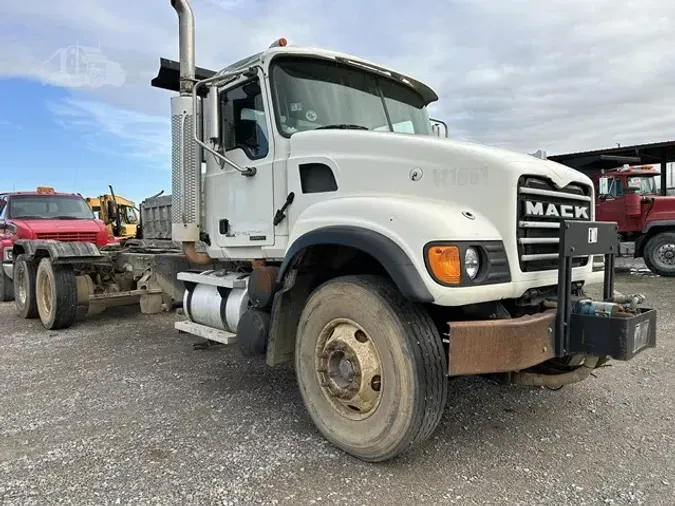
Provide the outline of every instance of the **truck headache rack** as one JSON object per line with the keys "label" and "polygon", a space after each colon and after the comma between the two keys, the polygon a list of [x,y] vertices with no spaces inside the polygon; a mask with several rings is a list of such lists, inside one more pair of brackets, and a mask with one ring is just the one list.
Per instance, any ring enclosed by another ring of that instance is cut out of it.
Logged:
{"label": "truck headache rack", "polygon": [[[561,221],[560,232],[559,285],[555,335],[555,350],[558,357],[568,356],[577,353],[587,353],[602,357],[609,356],[617,360],[628,360],[644,349],[656,347],[656,310],[645,308],[635,308],[631,311],[622,311],[619,305],[614,303],[614,260],[618,250],[617,223],[605,222]],[[604,255],[603,303],[588,299],[572,300],[572,267],[574,257]]]}

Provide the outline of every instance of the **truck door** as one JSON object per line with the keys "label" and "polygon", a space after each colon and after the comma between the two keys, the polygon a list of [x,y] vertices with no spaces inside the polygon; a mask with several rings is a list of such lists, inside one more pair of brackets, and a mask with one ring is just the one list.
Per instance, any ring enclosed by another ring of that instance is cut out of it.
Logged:
{"label": "truck door", "polygon": [[603,177],[599,179],[598,192],[598,196],[596,200],[596,220],[601,221],[611,221],[619,223],[619,229],[620,231],[625,220],[625,208],[624,195],[621,178],[611,177]]}
{"label": "truck door", "polygon": [[253,247],[274,245],[274,229],[272,223],[274,213],[273,190],[273,168],[274,153],[273,138],[267,115],[264,90],[257,76],[253,78],[244,77],[220,90],[219,108],[221,127],[221,145],[227,158],[244,168],[255,167],[256,175],[248,177],[243,175],[226,164],[217,178],[218,184],[206,185],[208,208],[215,211],[214,225],[216,244],[221,247]]}

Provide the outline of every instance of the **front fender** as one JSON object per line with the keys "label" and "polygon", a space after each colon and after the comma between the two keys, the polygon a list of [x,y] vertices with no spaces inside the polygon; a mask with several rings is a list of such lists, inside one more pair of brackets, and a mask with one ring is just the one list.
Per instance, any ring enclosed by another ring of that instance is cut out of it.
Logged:
{"label": "front fender", "polygon": [[288,250],[280,270],[278,280],[281,283],[286,272],[293,264],[299,253],[311,246],[326,245],[337,245],[351,247],[368,254],[380,263],[405,297],[416,302],[433,302],[434,298],[426,287],[417,269],[411,260],[401,248],[389,238],[379,233],[370,230],[352,226],[330,226],[313,230],[297,238]]}
{"label": "front fender", "polygon": [[484,217],[472,209],[457,206],[452,203],[406,197],[376,196],[359,196],[326,200],[312,204],[303,211],[292,224],[289,245],[281,271],[280,278],[291,264],[297,253],[309,245],[335,243],[340,237],[351,242],[344,245],[360,248],[379,260],[405,295],[413,300],[424,302],[435,301],[439,292],[449,290],[437,284],[428,273],[424,261],[424,248],[428,243],[436,241],[502,241],[501,237],[496,228]]}
{"label": "front fender", "polygon": [[666,228],[675,229],[675,220],[671,219],[656,219],[652,220],[649,220],[645,225],[643,229],[643,234],[649,233],[651,229],[658,228]]}
{"label": "front fender", "polygon": [[24,240],[17,240],[14,246],[14,253],[15,257],[20,253],[24,253],[31,256],[35,256],[39,252],[44,252],[54,261],[78,258],[97,258],[102,256],[101,253],[94,244],[81,242],[65,242],[54,240]]}

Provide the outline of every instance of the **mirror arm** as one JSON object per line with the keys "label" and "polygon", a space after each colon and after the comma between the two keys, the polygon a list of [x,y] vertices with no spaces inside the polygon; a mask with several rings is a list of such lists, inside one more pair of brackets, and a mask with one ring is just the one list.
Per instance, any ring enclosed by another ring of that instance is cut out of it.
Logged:
{"label": "mirror arm", "polygon": [[439,124],[443,126],[445,130],[445,138],[447,138],[449,133],[448,127],[447,123],[441,120],[430,118],[429,119],[431,122]]}

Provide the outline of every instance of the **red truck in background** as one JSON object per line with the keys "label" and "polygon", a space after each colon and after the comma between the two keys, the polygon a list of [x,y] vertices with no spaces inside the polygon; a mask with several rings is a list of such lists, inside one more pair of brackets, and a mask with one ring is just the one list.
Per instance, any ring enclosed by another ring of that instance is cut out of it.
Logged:
{"label": "red truck in background", "polygon": [[0,273],[0,301],[8,301],[14,298],[13,277],[14,267],[18,259],[13,258],[13,245],[17,239],[54,240],[66,242],[88,242],[100,247],[108,244],[108,237],[105,225],[102,221],[96,219],[84,198],[80,194],[58,193],[49,187],[39,187],[33,192],[18,192],[0,193],[0,258],[2,262]]}
{"label": "red truck in background", "polygon": [[646,265],[652,272],[664,276],[675,276],[675,197],[659,195],[656,185],[656,180],[660,173],[648,167],[626,167],[610,170],[594,178],[596,194],[596,220],[601,221],[613,221],[618,223],[619,241],[634,243],[634,258],[643,257]]}

